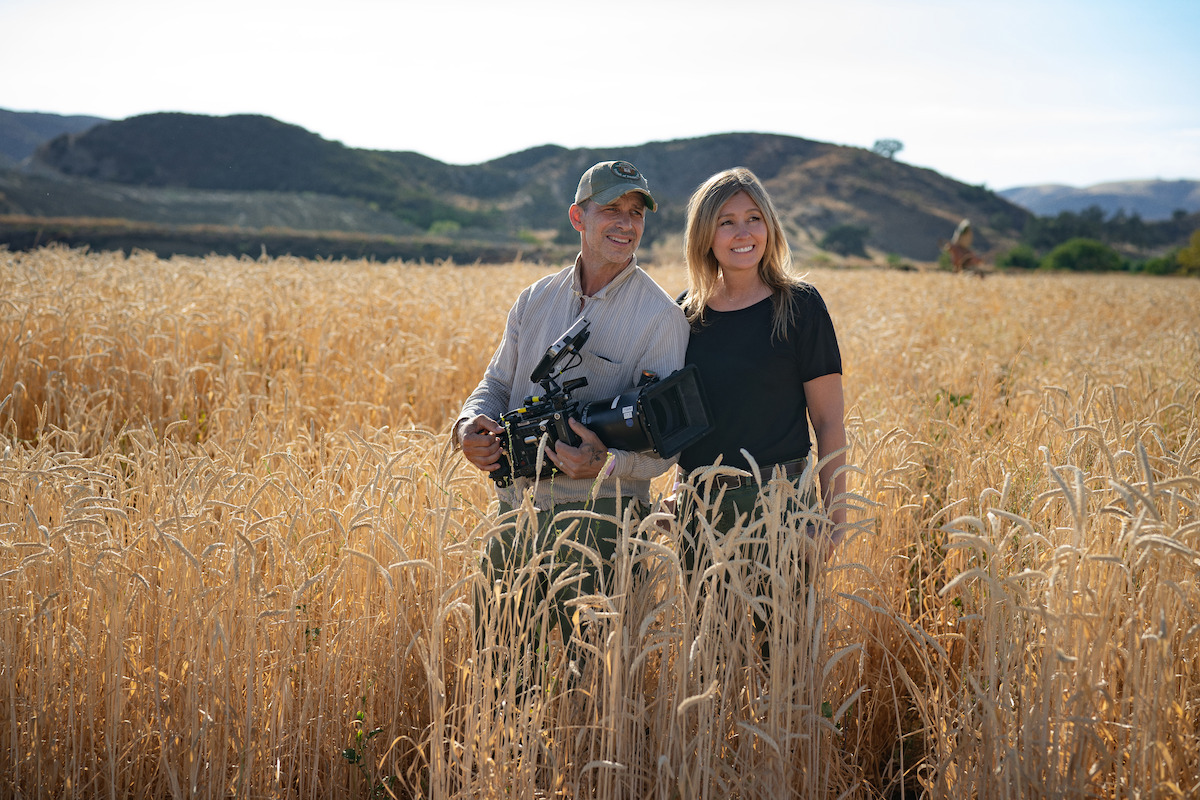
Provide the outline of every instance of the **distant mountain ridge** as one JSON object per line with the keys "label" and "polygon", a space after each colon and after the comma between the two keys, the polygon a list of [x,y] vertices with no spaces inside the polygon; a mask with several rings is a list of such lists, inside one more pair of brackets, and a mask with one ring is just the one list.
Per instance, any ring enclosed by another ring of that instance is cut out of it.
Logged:
{"label": "distant mountain ridge", "polygon": [[102,118],[81,115],[67,116],[37,112],[19,112],[0,109],[0,166],[13,166],[32,156],[38,146],[62,134],[79,133],[110,120]]}
{"label": "distant mountain ridge", "polygon": [[1189,214],[1200,212],[1200,180],[1135,180],[1118,182],[1108,182],[1081,188],[1056,184],[1016,187],[999,191],[998,194],[1040,216],[1053,216],[1065,211],[1078,213],[1092,206],[1098,206],[1110,217],[1120,212],[1130,216],[1136,214],[1146,221],[1158,221],[1170,219],[1179,209]]}
{"label": "distant mountain ridge", "polygon": [[[0,169],[1,242],[19,247],[60,234],[70,243],[130,247],[149,241],[160,252],[195,250],[196,226],[206,226],[203,247],[219,239],[240,242],[238,252],[256,252],[267,231],[287,229],[270,241],[290,247],[306,236],[328,242],[351,237],[359,253],[386,253],[391,257],[442,252],[457,259],[511,254],[550,259],[569,257],[579,241],[566,216],[579,175],[597,160],[632,160],[647,176],[661,207],[648,223],[645,247],[664,245],[677,258],[688,196],[714,171],[739,164],[755,171],[773,195],[791,244],[801,258],[816,257],[824,236],[843,227],[862,231],[870,258],[933,261],[962,218],[971,219],[976,251],[995,254],[1014,246],[1033,217],[1028,210],[983,187],[974,186],[861,149],[775,134],[735,133],[618,147],[569,149],[547,144],[476,165],[449,165],[416,153],[355,149],[260,114],[222,117],[160,112],[64,131],[39,145],[18,169]],[[130,233],[122,240],[113,223],[127,220]],[[142,223],[152,226],[144,235],[135,232]]]}
{"label": "distant mountain ridge", "polygon": [[[580,173],[597,161],[620,158],[632,161],[647,175],[661,207],[647,225],[646,246],[682,233],[687,196],[712,172],[739,164],[754,170],[773,193],[794,249],[814,255],[824,234],[843,225],[865,230],[867,248],[878,258],[891,254],[922,261],[936,260],[940,246],[963,217],[972,218],[976,245],[981,251],[1013,245],[1030,214],[995,194],[861,149],[772,134],[736,133],[630,146],[570,150],[548,144],[477,165],[448,165],[416,153],[357,150],[272,118],[253,115],[222,117],[165,113],[140,116],[58,136],[40,146],[23,173],[1,177],[0,214],[58,218],[99,217],[174,223],[234,226],[247,217],[247,203],[229,203],[230,193],[259,192],[263,208],[287,209],[287,219],[324,219],[329,230],[346,230],[345,218],[354,217],[357,229],[376,227],[369,214],[383,213],[395,219],[386,235],[394,235],[397,226],[423,235],[519,247],[557,259],[579,244],[566,216]],[[337,199],[338,214],[326,212]]]}

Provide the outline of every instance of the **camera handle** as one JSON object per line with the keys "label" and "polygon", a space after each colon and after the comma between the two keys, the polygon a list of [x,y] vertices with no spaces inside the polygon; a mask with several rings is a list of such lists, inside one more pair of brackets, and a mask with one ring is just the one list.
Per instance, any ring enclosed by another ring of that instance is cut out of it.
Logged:
{"label": "camera handle", "polygon": [[[500,488],[511,485],[514,477],[511,456],[517,455],[518,475],[526,474],[543,436],[548,436],[550,446],[560,441],[575,447],[583,440],[570,428],[569,419],[577,416],[578,404],[571,401],[571,392],[588,385],[587,377],[580,377],[565,381],[561,388],[552,376],[547,376],[539,381],[545,392],[543,396],[528,396],[521,407],[501,416],[500,423],[506,432],[500,436],[505,452],[501,453],[497,468],[489,476]],[[555,473],[555,468],[547,461],[543,468],[543,475]]]}

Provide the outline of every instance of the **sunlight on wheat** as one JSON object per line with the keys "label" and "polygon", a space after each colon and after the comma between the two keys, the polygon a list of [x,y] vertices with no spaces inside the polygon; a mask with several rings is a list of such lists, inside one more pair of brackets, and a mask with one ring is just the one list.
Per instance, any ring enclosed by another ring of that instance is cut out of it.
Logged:
{"label": "sunlight on wheat", "polygon": [[[706,539],[714,556],[688,572],[677,549],[685,528],[665,512],[624,519],[611,586],[575,604],[579,650],[565,651],[544,605],[475,628],[477,597],[518,596],[539,575],[536,561],[512,587],[482,585],[478,554],[499,525],[529,525],[529,508],[498,520],[488,481],[450,448],[448,428],[495,350],[511,298],[548,268],[529,264],[466,267],[290,259],[158,258],[52,249],[0,255],[0,765],[5,796],[538,797],[1192,797],[1200,793],[1200,282],[1171,278],[1034,274],[965,278],[951,274],[813,270],[839,330],[846,370],[851,536],[826,564],[802,530],[828,521],[789,502],[790,484],[767,486],[768,516]],[[674,264],[649,270],[672,295],[684,287],[683,269]],[[717,500],[701,486],[691,498],[705,517]],[[752,624],[756,610],[772,620],[761,633]]]}

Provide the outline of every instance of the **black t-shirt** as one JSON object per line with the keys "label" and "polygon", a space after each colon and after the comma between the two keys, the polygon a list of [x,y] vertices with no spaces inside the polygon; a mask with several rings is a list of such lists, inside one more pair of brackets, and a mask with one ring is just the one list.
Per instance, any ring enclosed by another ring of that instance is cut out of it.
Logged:
{"label": "black t-shirt", "polygon": [[697,365],[715,430],[680,454],[679,465],[688,470],[711,464],[722,454],[722,464],[746,469],[750,466],[739,450],[745,448],[761,467],[807,457],[811,444],[803,383],[825,375],[842,373],[842,364],[834,327],[824,302],[815,288],[806,283],[794,288],[795,314],[785,342],[772,337],[773,303],[770,297],[745,309],[723,312],[705,309],[703,321],[692,327],[685,363]]}

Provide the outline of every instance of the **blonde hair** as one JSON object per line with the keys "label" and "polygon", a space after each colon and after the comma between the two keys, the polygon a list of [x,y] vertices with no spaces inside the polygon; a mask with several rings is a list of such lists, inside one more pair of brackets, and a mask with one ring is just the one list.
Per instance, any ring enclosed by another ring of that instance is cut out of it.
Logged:
{"label": "blonde hair", "polygon": [[762,212],[767,228],[767,240],[764,254],[758,265],[758,276],[770,290],[774,308],[772,335],[784,341],[794,313],[793,289],[802,282],[792,272],[791,251],[774,205],[758,178],[747,168],[739,166],[714,174],[696,189],[688,202],[684,249],[688,272],[688,290],[682,306],[689,321],[694,325],[702,324],[705,307],[714,292],[719,271],[719,265],[712,249],[719,213],[726,202],[740,192],[746,193]]}

